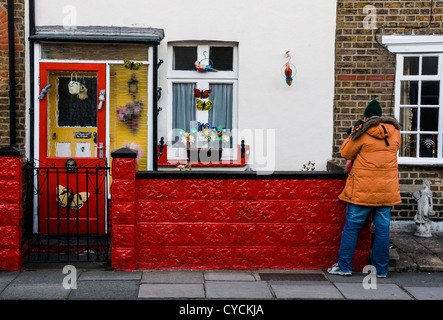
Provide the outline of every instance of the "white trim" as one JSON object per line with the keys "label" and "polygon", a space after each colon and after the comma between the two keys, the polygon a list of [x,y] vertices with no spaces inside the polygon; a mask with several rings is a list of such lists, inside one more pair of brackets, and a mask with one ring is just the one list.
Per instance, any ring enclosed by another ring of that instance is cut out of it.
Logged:
{"label": "white trim", "polygon": [[422,53],[443,52],[443,35],[383,35],[382,38],[382,43],[386,45],[390,52],[395,53]]}
{"label": "white trim", "polygon": [[[147,168],[148,172],[153,170],[153,163],[154,161],[151,150],[152,150],[154,144],[153,137],[153,120],[154,112],[158,111],[153,109],[154,102],[153,104],[154,99],[157,99],[157,92],[153,93],[153,72],[154,64],[149,62],[148,68],[148,72],[147,99],[148,99],[147,104],[147,126],[148,130],[147,133]],[[148,56],[152,61],[153,53],[153,47],[149,45],[148,52]],[[158,123],[157,125],[157,133],[158,131]]]}

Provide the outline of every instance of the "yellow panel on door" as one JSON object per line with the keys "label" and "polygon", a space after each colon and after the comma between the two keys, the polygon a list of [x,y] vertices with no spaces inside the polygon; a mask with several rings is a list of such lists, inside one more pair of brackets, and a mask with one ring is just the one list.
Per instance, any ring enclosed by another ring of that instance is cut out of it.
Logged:
{"label": "yellow panel on door", "polygon": [[[48,148],[47,156],[52,157],[96,157],[97,127],[97,72],[82,72],[74,73],[63,71],[50,71],[48,74],[48,83],[52,84],[47,96],[47,130],[48,134],[47,138]],[[70,84],[72,80],[78,83],[79,91],[70,91]]]}
{"label": "yellow panel on door", "polygon": [[110,65],[110,99],[109,103],[110,109],[110,150],[116,150],[125,147],[132,149],[138,152],[138,166],[140,170],[147,170],[147,145],[148,133],[147,122],[148,84],[148,67],[144,65],[138,70],[131,70],[126,68],[122,65]]}

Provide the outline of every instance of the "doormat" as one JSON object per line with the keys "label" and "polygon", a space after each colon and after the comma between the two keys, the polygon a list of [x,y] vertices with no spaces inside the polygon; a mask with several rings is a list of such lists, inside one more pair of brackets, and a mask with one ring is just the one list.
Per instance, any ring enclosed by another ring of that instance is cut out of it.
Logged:
{"label": "doormat", "polygon": [[323,274],[317,273],[259,273],[260,279],[263,280],[285,281],[327,281],[327,280]]}

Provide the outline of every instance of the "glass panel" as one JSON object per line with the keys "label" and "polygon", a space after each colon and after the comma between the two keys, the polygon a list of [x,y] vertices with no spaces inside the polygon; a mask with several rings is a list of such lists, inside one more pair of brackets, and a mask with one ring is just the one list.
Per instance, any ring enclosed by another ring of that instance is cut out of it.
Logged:
{"label": "glass panel", "polygon": [[48,145],[47,152],[47,157],[96,157],[97,117],[97,72],[86,72],[48,71],[48,82],[53,86],[48,90],[47,97],[47,141]]}
{"label": "glass panel", "polygon": [[110,65],[110,99],[109,103],[110,109],[110,151],[126,147],[138,152],[137,160],[140,170],[147,170],[147,142],[148,138],[147,115],[148,89],[148,66],[144,65],[137,71],[127,69],[122,65]]}
{"label": "glass panel", "polygon": [[[212,127],[218,128],[220,126],[225,129],[227,129],[227,136],[230,136],[230,130],[232,130],[232,124],[233,102],[233,84],[210,84],[210,89],[213,89],[211,94],[214,102],[214,106],[209,112],[209,121]],[[232,147],[232,137],[229,137],[229,140],[225,140],[225,147]]]}
{"label": "glass panel", "polygon": [[400,156],[403,157],[416,157],[416,149],[417,135],[415,134],[401,134],[401,140]]}
{"label": "glass panel", "polygon": [[424,105],[438,105],[439,103],[439,92],[440,82],[438,81],[422,81],[421,100],[421,104]]}
{"label": "glass panel", "polygon": [[405,108],[400,108],[400,116],[401,130],[404,131],[416,131],[417,129],[417,112],[418,108],[413,108],[403,107]]}
{"label": "glass panel", "polygon": [[429,134],[421,134],[420,137],[420,157],[433,158],[437,157],[437,151],[438,145],[437,140],[437,135]]}
{"label": "glass panel", "polygon": [[76,60],[122,60],[129,59],[127,60],[148,61],[148,46],[141,44],[83,44],[61,43],[43,43],[41,49],[42,59]]}
{"label": "glass panel", "polygon": [[418,104],[418,81],[401,81],[401,99],[400,104],[403,105],[414,105]]}
{"label": "glass panel", "polygon": [[[183,130],[190,133],[191,121],[196,121],[196,104],[194,96],[194,89],[196,85],[195,83],[173,83],[173,110],[172,115],[173,119],[172,123],[174,132],[178,133],[177,130]],[[177,135],[172,143],[172,147],[184,148],[186,146],[180,142],[180,137]]]}
{"label": "glass panel", "polygon": [[420,125],[420,131],[438,131],[439,108],[421,108]]}
{"label": "glass panel", "polygon": [[437,75],[438,73],[438,57],[423,57],[422,64],[422,75]]}
{"label": "glass panel", "polygon": [[404,65],[403,74],[406,75],[418,75],[419,69],[419,57],[404,57]]}
{"label": "glass panel", "polygon": [[192,70],[195,68],[194,64],[197,59],[197,47],[184,47],[174,46],[174,65],[173,69],[176,70],[183,70],[187,71]]}
{"label": "glass panel", "polygon": [[214,68],[221,71],[232,71],[233,69],[233,48],[231,47],[210,47],[210,59]]}

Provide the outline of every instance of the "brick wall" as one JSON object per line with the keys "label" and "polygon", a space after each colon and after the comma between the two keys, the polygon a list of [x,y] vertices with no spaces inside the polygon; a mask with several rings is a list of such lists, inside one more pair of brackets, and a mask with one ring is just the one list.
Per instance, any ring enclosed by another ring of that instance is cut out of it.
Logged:
{"label": "brick wall", "polygon": [[[334,160],[344,163],[340,156],[340,147],[343,141],[347,136],[345,130],[362,117],[364,109],[370,100],[377,99],[380,103],[385,115],[394,116],[395,56],[387,51],[377,43],[376,38],[381,42],[381,35],[398,34],[443,34],[443,1],[433,1],[433,21],[429,26],[430,9],[431,1],[399,1],[395,0],[383,1],[356,1],[337,0],[336,60],[336,78],[334,108],[334,135],[333,156]],[[416,205],[410,193],[421,188],[422,179],[428,179],[433,183],[434,199],[434,208],[437,212],[436,220],[443,220],[443,184],[442,180],[443,168],[438,168],[411,166],[399,166],[402,199],[403,203],[393,208],[393,219],[412,219],[416,212]],[[367,5],[375,7],[375,11],[364,11]],[[367,15],[375,12],[375,20],[370,20]],[[374,26],[379,29],[365,28],[365,26]]]}
{"label": "brick wall", "polygon": [[[346,204],[336,199],[345,184],[345,176],[329,178],[320,177],[316,179],[312,175],[296,176],[280,175],[247,177],[246,173],[221,177],[210,176],[202,177],[202,173],[150,172],[136,174],[136,158],[119,158],[112,156],[113,182],[111,188],[112,210],[112,267],[119,270],[154,269],[325,269],[336,262],[345,218]],[[370,242],[370,223],[369,219],[359,236],[354,262],[355,270],[360,270],[368,263]]]}
{"label": "brick wall", "polygon": [[[25,44],[25,27],[24,22],[25,8],[25,4],[24,0],[14,0],[15,8],[14,16],[15,22],[15,30],[16,82],[16,141],[17,147],[24,149],[25,143]],[[9,68],[8,27],[7,0],[0,0],[0,147],[8,146],[10,144],[9,139]]]}

